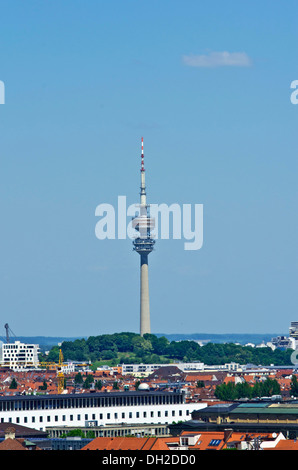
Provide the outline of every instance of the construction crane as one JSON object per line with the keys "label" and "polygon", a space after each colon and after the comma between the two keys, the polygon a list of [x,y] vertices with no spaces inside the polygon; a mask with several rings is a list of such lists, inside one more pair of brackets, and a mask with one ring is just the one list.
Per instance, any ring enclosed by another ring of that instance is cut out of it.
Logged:
{"label": "construction crane", "polygon": [[58,383],[58,394],[60,394],[63,392],[64,388],[64,375],[62,371],[63,361],[64,360],[62,351],[60,348],[59,355],[59,359],[57,371]]}
{"label": "construction crane", "polygon": [[4,326],[6,330],[6,342],[9,343],[10,343],[10,334],[11,332],[14,337],[15,335],[10,328],[7,322]]}

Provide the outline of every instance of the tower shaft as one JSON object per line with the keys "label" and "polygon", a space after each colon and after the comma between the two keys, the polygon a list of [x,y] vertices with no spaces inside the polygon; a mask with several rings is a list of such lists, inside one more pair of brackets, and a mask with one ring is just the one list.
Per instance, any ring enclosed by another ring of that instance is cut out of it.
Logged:
{"label": "tower shaft", "polygon": [[149,287],[148,264],[148,255],[143,253],[140,257],[140,317],[140,335],[142,336],[146,333],[151,333],[150,318],[149,293]]}

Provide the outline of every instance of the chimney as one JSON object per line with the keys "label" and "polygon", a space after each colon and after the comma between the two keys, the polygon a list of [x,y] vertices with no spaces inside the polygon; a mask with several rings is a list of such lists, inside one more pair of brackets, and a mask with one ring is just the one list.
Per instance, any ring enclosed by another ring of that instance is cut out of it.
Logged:
{"label": "chimney", "polygon": [[226,443],[231,436],[233,432],[233,429],[225,429],[224,432],[224,442]]}
{"label": "chimney", "polygon": [[5,439],[11,438],[9,439],[15,439],[15,431],[16,431],[14,427],[10,427],[10,426],[6,428],[5,433]]}

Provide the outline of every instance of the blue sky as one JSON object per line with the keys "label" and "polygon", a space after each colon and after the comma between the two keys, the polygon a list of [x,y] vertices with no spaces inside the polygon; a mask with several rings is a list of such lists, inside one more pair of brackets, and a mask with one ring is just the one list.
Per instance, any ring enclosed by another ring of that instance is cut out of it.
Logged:
{"label": "blue sky", "polygon": [[0,106],[0,202],[1,218],[0,307],[2,324],[8,323],[16,335],[85,336],[125,331],[139,331],[139,256],[133,252],[131,240],[98,240],[95,236],[95,208],[102,203],[116,204],[118,195],[126,195],[129,204],[137,202],[139,195],[140,140],[143,135],[148,199],[152,203],[204,204],[204,245],[199,251],[185,251],[182,240],[158,240],[149,260],[152,333],[287,333],[291,321],[297,320],[297,147],[298,107],[290,102],[291,82],[298,79],[297,2],[182,1],[36,1],[1,2],[0,57],[0,79],[5,85],[5,104]]}

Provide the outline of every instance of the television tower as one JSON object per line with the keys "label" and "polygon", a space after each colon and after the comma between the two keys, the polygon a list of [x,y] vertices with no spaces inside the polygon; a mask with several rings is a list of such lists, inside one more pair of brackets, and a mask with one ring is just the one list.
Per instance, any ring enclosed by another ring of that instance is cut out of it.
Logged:
{"label": "television tower", "polygon": [[133,226],[139,233],[133,243],[134,247],[133,248],[136,252],[140,254],[140,335],[142,336],[146,333],[151,333],[150,322],[149,293],[148,264],[148,256],[153,250],[155,242],[151,234],[151,230],[153,230],[155,225],[155,219],[150,218],[149,209],[150,205],[147,205],[146,194],[144,160],[143,143],[143,136],[141,142],[142,146],[141,157],[141,178],[139,215],[133,219],[132,224]]}

